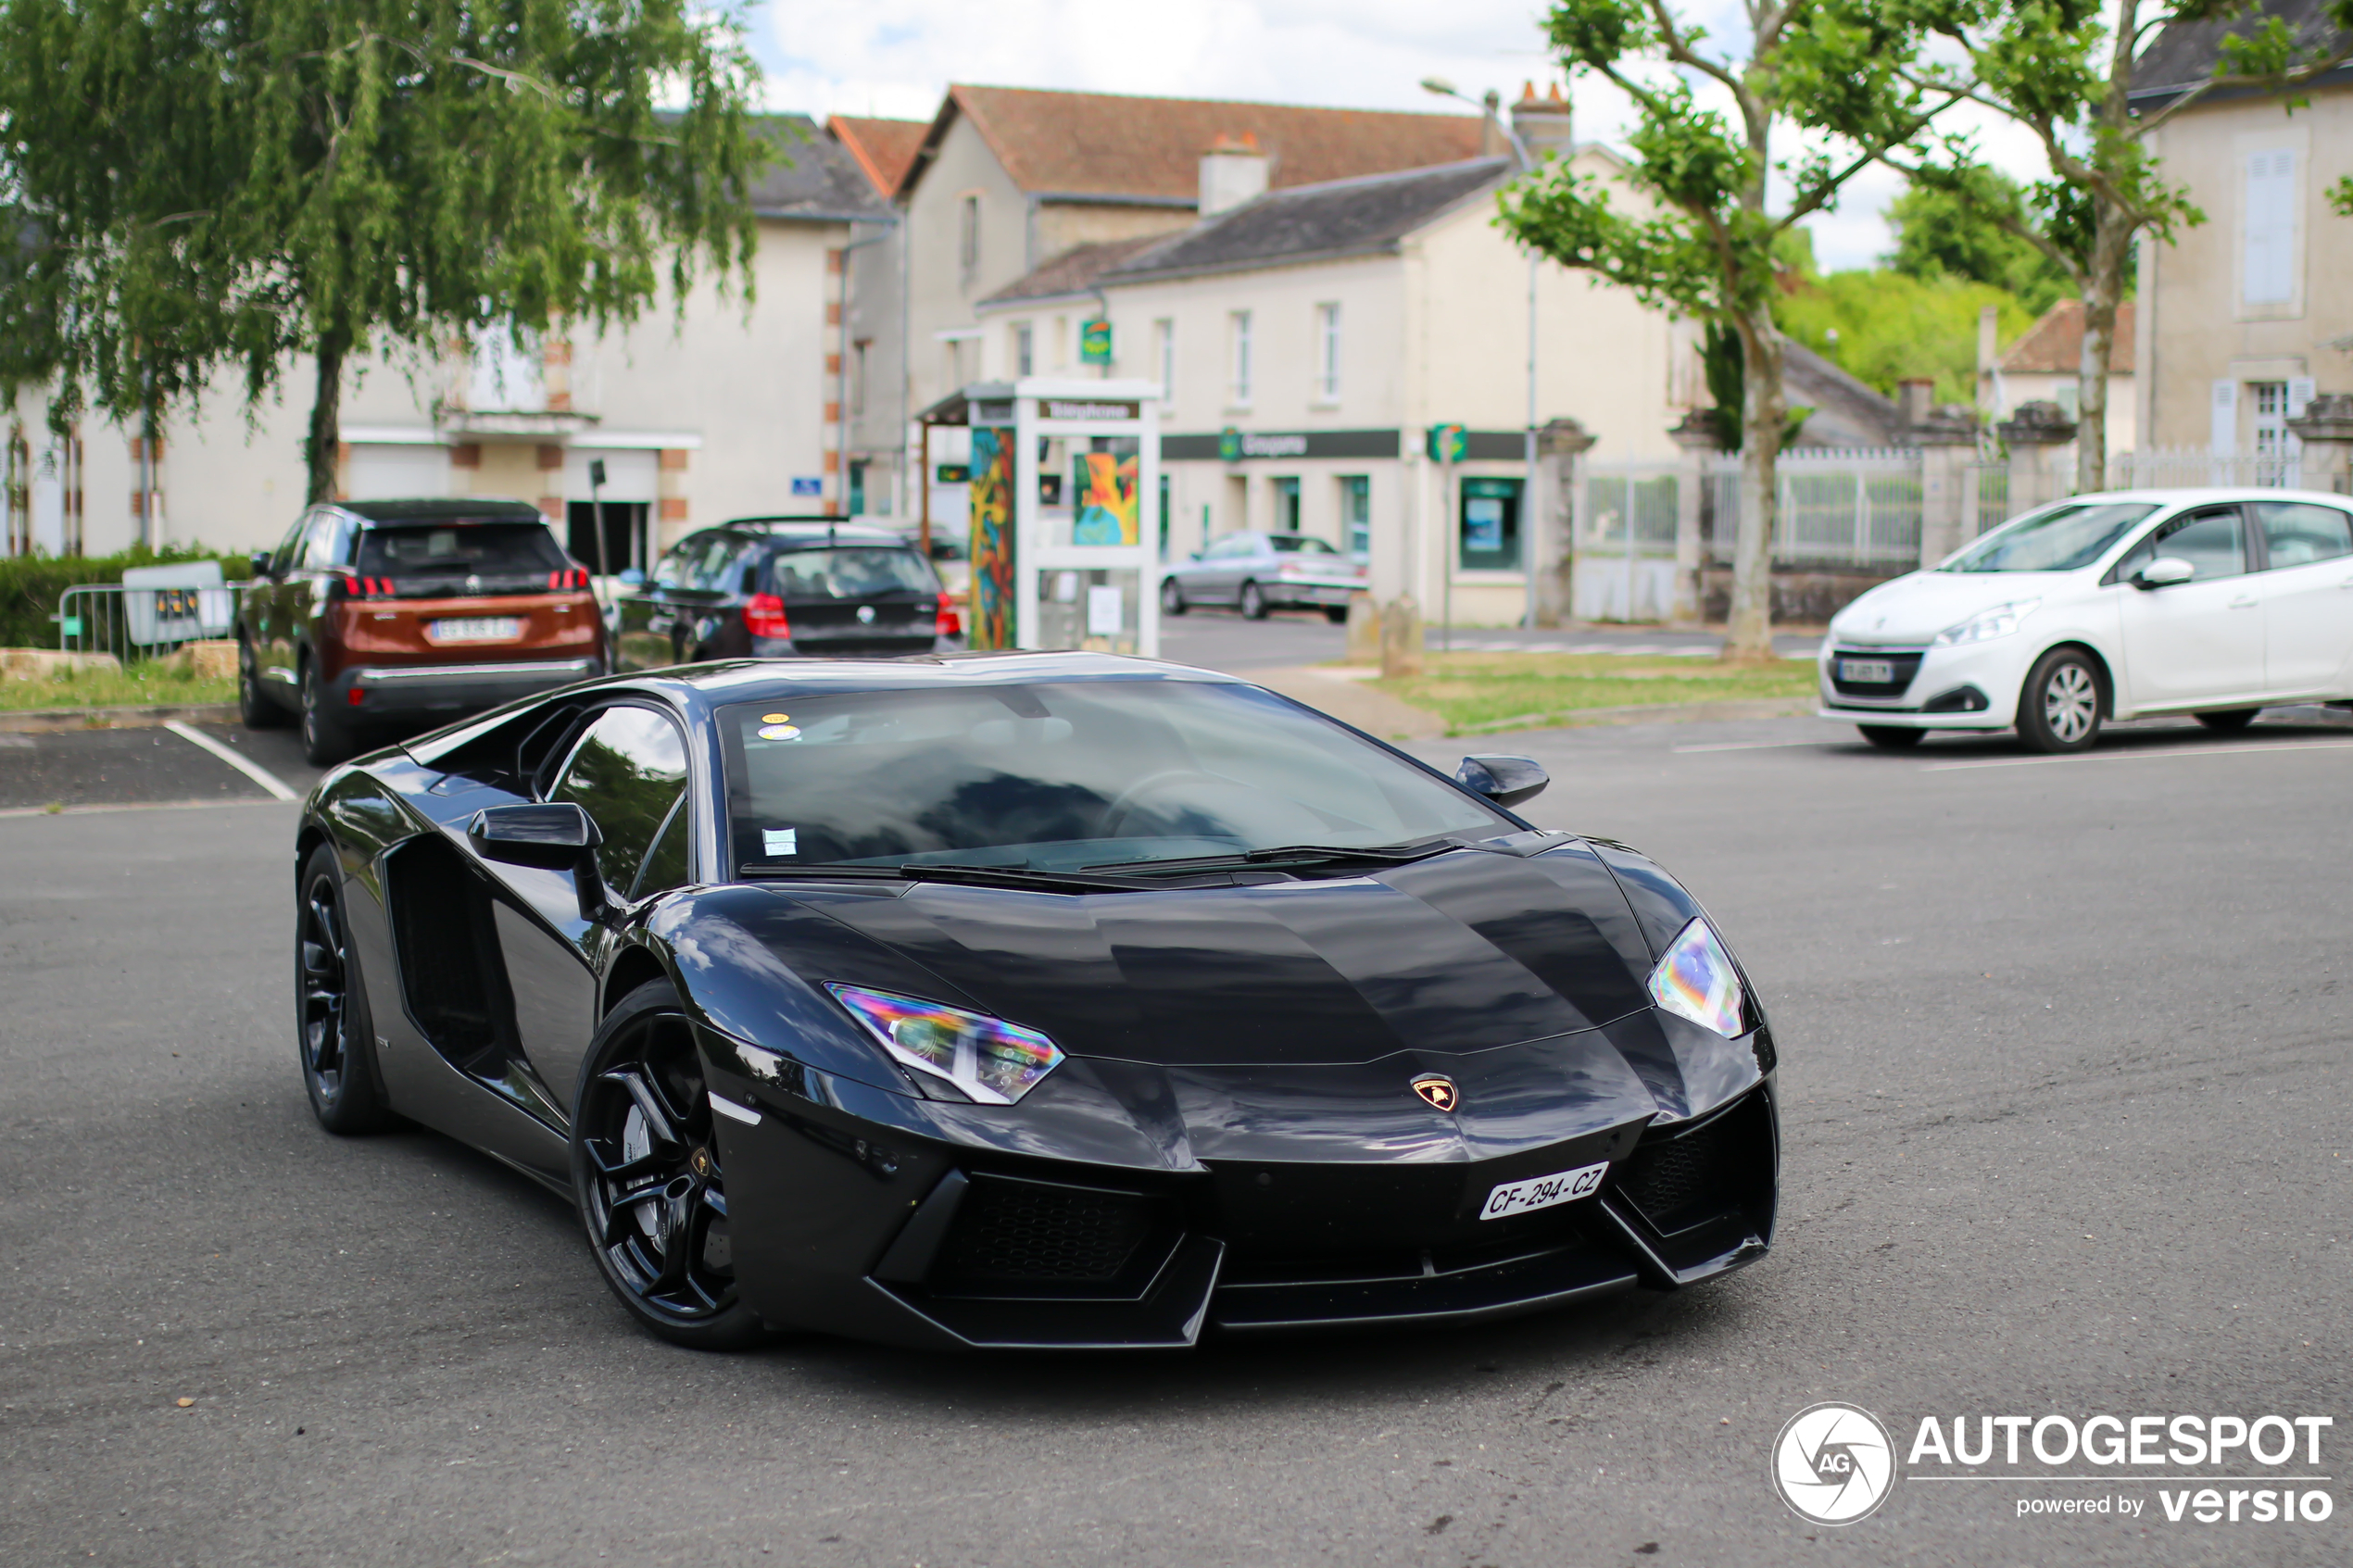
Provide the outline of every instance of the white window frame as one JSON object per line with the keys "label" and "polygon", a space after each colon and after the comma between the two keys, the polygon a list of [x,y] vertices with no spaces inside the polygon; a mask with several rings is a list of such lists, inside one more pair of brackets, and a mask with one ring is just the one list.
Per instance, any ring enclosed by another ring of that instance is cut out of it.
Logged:
{"label": "white window frame", "polygon": [[1155,329],[1163,409],[1174,405],[1175,397],[1176,362],[1176,322],[1171,317],[1155,320]]}
{"label": "white window frame", "polygon": [[1327,302],[1317,305],[1317,401],[1334,405],[1340,401],[1341,378],[1342,328],[1341,305],[1338,302]]}
{"label": "white window frame", "polygon": [[1014,322],[1011,329],[1011,358],[1013,376],[1019,378],[1034,375],[1036,363],[1035,332],[1033,324],[1027,321]]}
{"label": "white window frame", "polygon": [[1229,400],[1232,407],[1245,410],[1251,407],[1253,388],[1252,339],[1253,322],[1252,310],[1241,309],[1229,312],[1230,363],[1229,368]]}
{"label": "white window frame", "polygon": [[2298,155],[2294,147],[2271,147],[2247,154],[2242,163],[2246,184],[2242,223],[2242,304],[2249,309],[2270,311],[2293,306],[2298,291]]}

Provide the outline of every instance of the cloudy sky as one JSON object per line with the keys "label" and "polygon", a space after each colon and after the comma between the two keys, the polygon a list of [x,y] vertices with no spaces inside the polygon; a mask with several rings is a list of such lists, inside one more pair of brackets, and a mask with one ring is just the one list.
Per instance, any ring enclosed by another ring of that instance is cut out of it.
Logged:
{"label": "cloudy sky", "polygon": [[[1442,76],[1475,95],[1491,86],[1515,97],[1522,82],[1557,72],[1544,48],[1536,0],[761,0],[750,15],[752,42],[768,73],[768,100],[777,109],[929,119],[950,81],[1032,87],[1428,110],[1447,107],[1418,88],[1423,77]],[[1840,211],[1814,222],[1816,251],[1826,269],[1869,266],[1890,244],[1881,212],[1901,182],[1875,169],[1849,187]],[[1629,118],[1622,97],[1590,79],[1576,85],[1579,137],[1617,141]],[[1988,149],[2028,178],[2038,172],[2027,149],[1994,127]],[[1738,34],[1737,8],[1720,0],[1680,7],[1710,19],[1718,37]]]}

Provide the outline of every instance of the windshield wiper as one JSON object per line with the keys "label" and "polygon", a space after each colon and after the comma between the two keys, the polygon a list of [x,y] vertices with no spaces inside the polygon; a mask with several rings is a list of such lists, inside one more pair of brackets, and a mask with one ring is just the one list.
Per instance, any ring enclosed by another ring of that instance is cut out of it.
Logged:
{"label": "windshield wiper", "polygon": [[1023,867],[944,863],[796,865],[756,863],[741,867],[741,874],[751,880],[809,880],[882,879],[1079,894],[1135,890],[1141,884],[1132,879],[1038,870]]}
{"label": "windshield wiper", "polygon": [[1086,872],[1126,871],[1138,875],[1155,875],[1166,871],[1185,872],[1241,866],[1272,866],[1361,863],[1404,864],[1461,847],[1451,836],[1439,840],[1384,847],[1351,847],[1302,845],[1270,847],[1227,855],[1100,863],[1081,868]]}

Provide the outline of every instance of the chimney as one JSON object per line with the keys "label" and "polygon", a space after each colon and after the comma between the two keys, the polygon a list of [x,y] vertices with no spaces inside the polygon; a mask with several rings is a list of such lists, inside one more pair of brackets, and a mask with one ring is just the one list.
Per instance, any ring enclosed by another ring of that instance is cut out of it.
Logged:
{"label": "chimney", "polygon": [[1245,132],[1238,138],[1221,133],[1200,159],[1198,214],[1205,220],[1264,195],[1268,186],[1269,160],[1252,132]]}
{"label": "chimney", "polygon": [[1932,408],[1934,380],[1928,378],[1906,378],[1898,381],[1898,408],[1900,417],[1906,425],[1916,427],[1925,424],[1928,420]]}
{"label": "chimney", "polygon": [[1540,163],[1554,157],[1567,159],[1573,151],[1571,104],[1557,82],[1549,84],[1544,95],[1540,98],[1532,82],[1525,84],[1522,96],[1511,108],[1512,126],[1534,160]]}

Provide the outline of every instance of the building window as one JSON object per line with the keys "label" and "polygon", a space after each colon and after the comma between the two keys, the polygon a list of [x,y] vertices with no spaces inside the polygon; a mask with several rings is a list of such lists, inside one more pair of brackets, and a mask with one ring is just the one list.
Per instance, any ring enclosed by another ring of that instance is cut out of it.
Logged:
{"label": "building window", "polygon": [[1277,477],[1274,481],[1275,515],[1274,525],[1277,530],[1295,533],[1300,532],[1302,524],[1300,482],[1296,477]]}
{"label": "building window", "polygon": [[1327,303],[1317,306],[1317,396],[1321,401],[1335,402],[1340,398],[1340,306],[1337,303]]}
{"label": "building window", "polygon": [[1164,409],[1174,403],[1176,361],[1176,327],[1173,320],[1164,319],[1155,322],[1156,345],[1162,401]]}
{"label": "building window", "polygon": [[1238,407],[1247,407],[1252,400],[1252,312],[1244,310],[1231,313],[1231,403]]}
{"label": "building window", "polygon": [[869,371],[869,352],[872,340],[859,340],[854,343],[850,370],[851,374],[850,405],[853,413],[862,414],[865,411]]}
{"label": "building window", "polygon": [[2244,299],[2249,305],[2289,303],[2295,294],[2296,220],[2295,153],[2288,149],[2255,153],[2247,158],[2245,226]]}
{"label": "building window", "polygon": [[962,270],[968,276],[977,270],[980,257],[980,195],[975,194],[963,196],[961,205],[959,229],[959,260]]}
{"label": "building window", "polygon": [[1370,529],[1369,476],[1355,475],[1340,477],[1340,507],[1344,548],[1352,557],[1362,558],[1369,556]]}
{"label": "building window", "polygon": [[1013,350],[1012,356],[1016,377],[1028,377],[1035,373],[1035,355],[1034,330],[1031,323],[1024,322],[1014,324],[1012,330]]}
{"label": "building window", "polygon": [[2250,482],[2262,485],[2279,485],[2288,483],[2287,470],[2300,453],[2300,446],[2284,422],[2291,412],[2288,383],[2284,382],[2248,383],[2246,389],[2251,411],[2251,446],[2256,464]]}
{"label": "building window", "polygon": [[1516,479],[1467,478],[1461,481],[1459,548],[1458,558],[1460,570],[1516,570],[1520,564],[1518,519],[1521,481]]}

